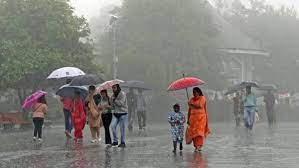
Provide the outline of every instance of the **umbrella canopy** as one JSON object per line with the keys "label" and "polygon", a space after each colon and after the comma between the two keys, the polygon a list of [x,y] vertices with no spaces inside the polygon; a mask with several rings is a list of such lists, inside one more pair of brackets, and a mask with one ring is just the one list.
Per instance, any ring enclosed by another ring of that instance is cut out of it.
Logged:
{"label": "umbrella canopy", "polygon": [[104,79],[102,79],[99,75],[89,74],[88,75],[80,76],[75,77],[72,81],[71,80],[70,86],[76,86],[93,85],[97,85],[102,83],[105,82]]}
{"label": "umbrella canopy", "polygon": [[80,69],[75,67],[62,67],[64,68],[57,69],[52,72],[47,78],[48,79],[58,79],[63,78],[74,77],[84,75],[86,74]]}
{"label": "umbrella canopy", "polygon": [[241,84],[236,84],[238,85],[235,85],[229,88],[228,89],[225,94],[225,95],[229,95],[234,93],[237,92],[242,89],[242,88]]}
{"label": "umbrella canopy", "polygon": [[250,87],[254,87],[259,88],[259,86],[256,82],[250,81],[245,81],[240,84],[242,88]]}
{"label": "umbrella canopy", "polygon": [[128,81],[124,84],[122,86],[135,89],[148,90],[153,90],[147,86],[146,85],[143,81],[133,80],[129,81]]}
{"label": "umbrella canopy", "polygon": [[106,90],[112,88],[113,85],[124,83],[124,81],[118,79],[114,79],[114,80],[107,81],[103,83],[99,86],[97,87],[97,91],[100,92],[102,90]]}
{"label": "umbrella canopy", "polygon": [[47,92],[45,92],[40,90],[38,91],[37,91],[31,95],[27,97],[24,101],[23,105],[22,106],[23,109],[27,109],[30,108],[37,103],[37,100],[41,97],[47,95]]}
{"label": "umbrella canopy", "polygon": [[201,85],[205,83],[204,81],[198,78],[192,77],[185,77],[180,79],[179,79],[175,81],[170,84],[167,90],[169,91],[173,91],[185,89],[191,87],[193,87]]}
{"label": "umbrella canopy", "polygon": [[245,82],[242,82],[233,86],[229,88],[225,94],[225,95],[229,95],[239,91],[242,89],[243,89],[249,86],[252,87],[260,88],[259,87],[259,85],[255,82],[247,81],[243,81]]}
{"label": "umbrella canopy", "polygon": [[75,96],[75,92],[80,92],[80,95],[82,99],[85,99],[87,97],[88,93],[88,89],[86,87],[82,86],[71,86],[68,84],[66,85],[65,85],[61,87],[60,88],[56,93],[56,95],[58,95],[62,97],[74,98]]}
{"label": "umbrella canopy", "polygon": [[261,85],[259,88],[259,90],[267,90],[265,91],[272,90],[277,90],[277,87],[276,86],[271,84],[266,84],[268,85]]}

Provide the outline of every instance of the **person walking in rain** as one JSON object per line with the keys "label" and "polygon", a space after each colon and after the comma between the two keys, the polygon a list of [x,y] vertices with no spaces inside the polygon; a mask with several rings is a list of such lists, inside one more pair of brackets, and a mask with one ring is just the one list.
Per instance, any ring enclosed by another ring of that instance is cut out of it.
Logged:
{"label": "person walking in rain", "polygon": [[269,128],[270,127],[272,127],[274,123],[275,119],[274,109],[275,103],[275,97],[271,90],[268,90],[267,94],[264,97],[264,101],[266,106],[266,110],[268,121]]}
{"label": "person walking in rain", "polygon": [[45,96],[43,96],[38,99],[36,104],[32,107],[32,115],[34,126],[34,134],[33,139],[34,141],[39,140],[37,141],[42,142],[42,129],[44,121],[44,118],[48,111],[47,100],[46,102]]}
{"label": "person walking in rain", "polygon": [[[126,94],[122,91],[118,83],[112,87],[113,92],[112,101],[112,105],[114,112],[114,113],[111,125],[113,134],[113,141],[112,146],[117,146],[123,148],[127,147],[126,146],[126,126],[128,118],[128,110]],[[118,142],[117,129],[118,125],[120,127],[121,137],[121,142],[118,146]]]}
{"label": "person walking in rain", "polygon": [[126,95],[128,103],[128,120],[129,122],[128,127],[129,131],[133,131],[134,118],[135,118],[137,102],[137,96],[134,92],[134,89],[132,88],[130,88],[128,93]]}
{"label": "person walking in rain", "polygon": [[[65,122],[65,132],[66,136],[68,139],[72,138],[71,131],[72,133],[73,126],[71,114],[72,103],[72,99],[67,97],[60,97],[60,101],[61,101],[63,105],[63,109]],[[71,81],[71,79],[67,79],[66,84],[69,84]]]}
{"label": "person walking in rain", "polygon": [[250,130],[252,130],[255,121],[255,117],[257,110],[257,100],[255,94],[251,91],[251,87],[249,86],[247,86],[246,89],[246,94],[243,98],[244,106],[244,119],[245,127]]}
{"label": "person walking in rain", "polygon": [[75,131],[74,132],[75,142],[80,143],[84,142],[83,141],[83,132],[82,132],[85,126],[86,122],[86,114],[84,106],[84,102],[80,96],[80,92],[76,91],[75,92],[75,97],[73,101],[72,110],[72,119],[74,126]]}
{"label": "person walking in rain", "polygon": [[[97,100],[97,95],[95,94],[96,90],[95,86],[91,85],[90,87],[89,85],[89,94],[85,101],[88,117],[88,121],[90,128],[92,138],[91,143],[96,143],[97,141],[99,142],[101,141],[100,134],[100,126],[102,125],[101,112],[99,110],[95,100]],[[99,101],[96,102],[99,103]]]}
{"label": "person walking in rain", "polygon": [[239,127],[240,126],[241,118],[241,97],[239,92],[236,92],[236,95],[233,99],[234,107],[233,111],[234,109],[234,115],[236,123],[236,127]]}
{"label": "person walking in rain", "polygon": [[141,89],[138,90],[137,101],[137,115],[138,119],[139,131],[144,130],[145,130],[146,124],[146,103],[143,93]]}
{"label": "person walking in rain", "polygon": [[112,120],[111,105],[111,101],[109,96],[107,90],[101,90],[100,95],[101,93],[101,100],[99,105],[98,106],[101,111],[102,109],[102,120],[105,131],[105,144],[107,145],[111,145],[112,143],[111,141],[110,126]]}
{"label": "person walking in rain", "polygon": [[173,109],[174,111],[170,113],[168,117],[168,121],[171,126],[170,130],[171,132],[173,143],[173,152],[176,152],[178,142],[180,145],[180,151],[184,150],[183,149],[183,145],[184,129],[184,123],[186,122],[184,114],[181,112],[180,111],[180,106],[179,104],[175,104],[173,107]]}
{"label": "person walking in rain", "polygon": [[208,118],[207,101],[200,88],[196,87],[193,90],[193,97],[189,100],[188,105],[189,106],[187,123],[188,125],[186,133],[186,142],[187,144],[191,144],[193,140],[193,144],[195,148],[195,152],[199,152],[201,151],[204,144],[204,141],[207,137],[210,132],[210,130],[208,124]]}

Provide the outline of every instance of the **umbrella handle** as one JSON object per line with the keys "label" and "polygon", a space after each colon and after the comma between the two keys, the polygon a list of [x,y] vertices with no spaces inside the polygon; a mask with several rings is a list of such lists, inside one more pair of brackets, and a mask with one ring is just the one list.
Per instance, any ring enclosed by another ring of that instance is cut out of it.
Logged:
{"label": "umbrella handle", "polygon": [[[189,100],[188,88],[184,89],[186,90],[187,98],[187,103]],[[183,77],[185,80],[185,74],[183,72]]]}

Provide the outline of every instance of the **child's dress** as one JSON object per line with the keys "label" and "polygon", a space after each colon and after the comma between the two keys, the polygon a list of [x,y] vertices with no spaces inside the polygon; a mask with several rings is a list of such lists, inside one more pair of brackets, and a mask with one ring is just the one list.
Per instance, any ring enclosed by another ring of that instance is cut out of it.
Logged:
{"label": "child's dress", "polygon": [[172,112],[169,114],[168,121],[170,123],[171,127],[170,131],[171,131],[173,141],[176,141],[181,143],[183,141],[184,133],[184,129],[185,117],[183,113],[179,112]]}

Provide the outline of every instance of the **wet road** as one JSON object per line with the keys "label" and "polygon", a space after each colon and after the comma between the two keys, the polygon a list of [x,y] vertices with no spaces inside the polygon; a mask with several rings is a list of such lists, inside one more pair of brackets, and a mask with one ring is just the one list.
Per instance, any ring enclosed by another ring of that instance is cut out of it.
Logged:
{"label": "wet road", "polygon": [[244,129],[235,129],[233,125],[227,124],[211,124],[213,134],[208,138],[204,150],[200,153],[194,153],[192,146],[186,146],[183,152],[175,155],[171,152],[172,148],[172,144],[168,130],[168,125],[157,125],[149,127],[147,136],[140,136],[133,134],[128,136],[127,148],[123,149],[115,148],[108,148],[103,144],[98,144],[94,145],[89,143],[89,132],[87,128],[85,130],[85,141],[83,145],[75,144],[71,142],[66,142],[63,133],[63,127],[58,126],[54,128],[44,130],[44,141],[42,146],[32,142],[31,137],[31,131],[8,133],[1,133],[0,142],[0,168],[12,167],[17,168],[25,167],[44,168],[51,167],[62,168],[66,167],[77,168],[84,168],[101,167],[105,168],[124,167],[166,167],[164,168],[172,167],[231,168],[297,168],[299,163],[299,124],[291,123],[279,124],[277,128],[271,130],[264,124],[260,123],[256,127],[252,135],[246,133]]}

